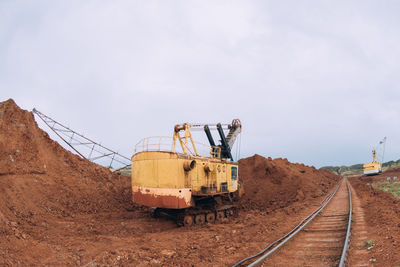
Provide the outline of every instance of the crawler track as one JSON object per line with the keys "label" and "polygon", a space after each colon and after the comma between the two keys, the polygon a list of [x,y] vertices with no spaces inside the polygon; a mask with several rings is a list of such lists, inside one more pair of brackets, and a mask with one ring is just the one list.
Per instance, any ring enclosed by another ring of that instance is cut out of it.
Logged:
{"label": "crawler track", "polygon": [[[335,189],[321,204],[315,211],[308,216],[287,234],[269,245],[263,250],[254,255],[244,259],[235,264],[234,267],[239,266],[258,266],[264,263],[269,266],[344,266],[346,258],[350,233],[352,208],[351,203],[351,192],[346,180],[342,180]],[[292,242],[288,243],[289,239]]]}

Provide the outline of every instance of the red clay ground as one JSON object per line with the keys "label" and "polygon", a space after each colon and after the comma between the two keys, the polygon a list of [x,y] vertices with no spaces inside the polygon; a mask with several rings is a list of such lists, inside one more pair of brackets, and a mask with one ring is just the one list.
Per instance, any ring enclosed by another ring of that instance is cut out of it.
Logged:
{"label": "red clay ground", "polygon": [[290,229],[316,206],[340,178],[328,172],[298,164],[292,164],[283,159],[266,159],[257,155],[240,161],[240,175],[245,182],[246,195],[239,204],[241,208],[240,216],[229,222],[184,228],[179,228],[168,218],[153,219],[146,208],[137,207],[131,201],[130,178],[112,173],[108,170],[81,158],[65,150],[38,127],[31,113],[20,109],[11,99],[0,104],[0,265],[75,265],[90,266],[94,265],[171,266],[228,266],[260,249]]}
{"label": "red clay ground", "polygon": [[[372,182],[385,181],[387,177],[400,177],[400,169],[395,169],[376,176],[365,176],[349,179],[353,188],[356,193],[361,205],[363,213],[363,218],[365,222],[365,231],[363,239],[372,241],[373,245],[370,249],[364,240],[364,244],[354,242],[352,246],[360,248],[364,245],[364,250],[368,251],[361,256],[372,266],[400,266],[400,252],[399,248],[400,232],[400,200],[395,198],[389,193],[374,189],[371,185]],[[361,258],[353,255],[354,259]]]}

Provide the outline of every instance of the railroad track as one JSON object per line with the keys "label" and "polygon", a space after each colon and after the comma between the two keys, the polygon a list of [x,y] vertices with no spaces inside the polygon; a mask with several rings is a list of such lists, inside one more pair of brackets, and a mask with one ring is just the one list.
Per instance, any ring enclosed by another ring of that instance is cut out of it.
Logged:
{"label": "railroad track", "polygon": [[351,200],[351,192],[347,180],[342,179],[331,194],[327,196],[318,208],[304,219],[294,228],[289,232],[269,245],[261,251],[236,263],[233,267],[244,266],[344,266],[346,260],[350,234],[352,209]]}

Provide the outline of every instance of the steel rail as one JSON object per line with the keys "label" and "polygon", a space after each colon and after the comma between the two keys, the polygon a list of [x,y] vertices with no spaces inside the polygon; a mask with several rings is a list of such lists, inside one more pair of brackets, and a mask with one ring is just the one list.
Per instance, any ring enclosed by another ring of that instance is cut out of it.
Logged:
{"label": "steel rail", "polygon": [[347,252],[349,247],[349,243],[351,232],[352,211],[352,207],[351,190],[348,180],[346,178],[346,185],[348,190],[349,198],[349,213],[348,220],[347,231],[344,245],[340,260],[339,267],[343,267],[345,266],[345,262],[347,258]]}
{"label": "steel rail", "polygon": [[[232,266],[236,267],[240,266],[247,261],[251,260],[259,256],[259,258],[247,266],[258,266],[269,256],[286,243],[291,239],[315,218],[325,207],[330,201],[336,193],[340,186],[344,179],[342,179],[338,184],[333,192],[325,198],[325,200],[321,202],[321,206],[318,208],[305,218],[296,226],[286,234],[280,238],[270,244],[265,248],[259,252],[253,255],[243,259]],[[275,244],[276,246],[272,248]]]}

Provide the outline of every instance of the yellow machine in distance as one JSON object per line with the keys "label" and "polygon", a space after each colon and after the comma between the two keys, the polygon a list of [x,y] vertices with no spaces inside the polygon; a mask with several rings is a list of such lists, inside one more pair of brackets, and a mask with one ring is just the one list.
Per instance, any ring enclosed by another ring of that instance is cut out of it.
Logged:
{"label": "yellow machine in distance", "polygon": [[381,163],[377,161],[376,156],[376,151],[374,150],[372,150],[373,157],[373,161],[370,163],[364,164],[363,167],[363,171],[365,175],[372,175],[381,173],[382,171]]}
{"label": "yellow machine in distance", "polygon": [[[382,172],[382,164],[384,157],[385,152],[385,148],[387,137],[384,137],[379,143],[372,151],[373,159],[373,161],[369,163],[363,165],[363,171],[365,175],[373,175],[378,174]],[[380,163],[377,159],[377,151],[379,148],[380,154],[379,152],[380,158]]]}
{"label": "yellow machine in distance", "polygon": [[[233,199],[238,198],[240,186],[238,174],[238,163],[233,161],[231,150],[235,141],[241,130],[241,121],[237,119],[230,124],[224,125],[218,124],[214,125],[192,124],[175,125],[172,143],[172,148],[166,149],[159,136],[159,142],[154,142],[154,138],[144,139],[136,145],[134,154],[132,158],[132,197],[134,202],[146,206],[155,208],[155,214],[164,213],[174,217],[180,225],[202,224],[206,221],[211,222],[236,214],[237,210],[233,203]],[[198,151],[198,146],[194,141],[190,129],[203,127],[210,144],[210,149],[207,156],[201,156]],[[215,128],[218,132],[221,139],[221,145],[215,145],[210,128]],[[225,137],[224,128],[230,131]]]}

